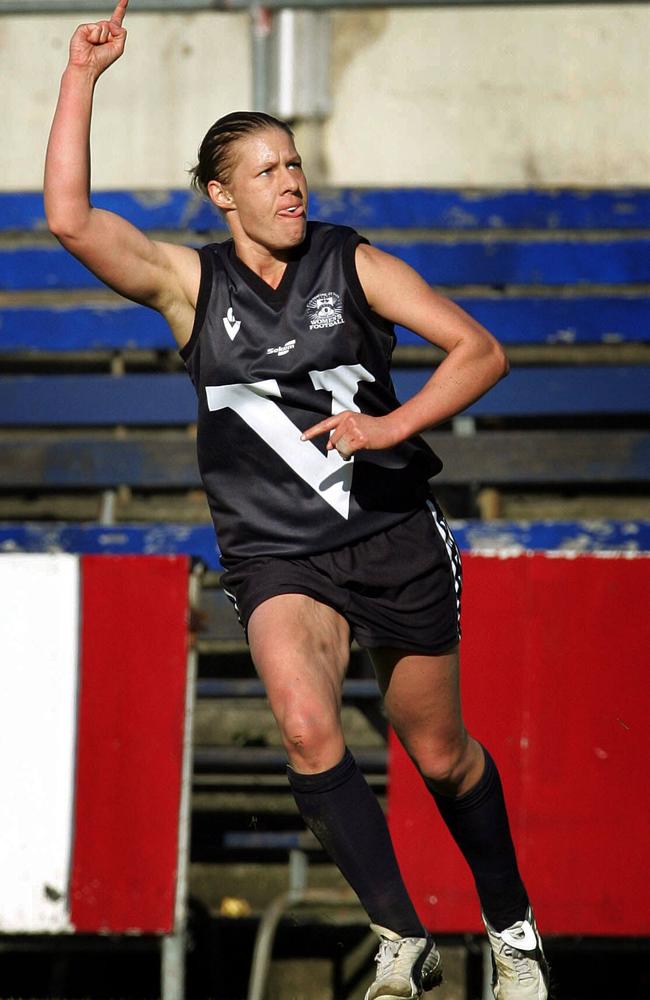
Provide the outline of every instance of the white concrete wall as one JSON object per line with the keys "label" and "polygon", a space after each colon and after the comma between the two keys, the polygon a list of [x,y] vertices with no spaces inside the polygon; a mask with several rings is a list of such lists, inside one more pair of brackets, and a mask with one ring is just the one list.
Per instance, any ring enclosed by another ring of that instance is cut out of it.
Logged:
{"label": "white concrete wall", "polygon": [[432,9],[335,14],[333,67],[334,111],[328,127],[326,152],[331,180],[334,184],[549,185],[613,185],[650,184],[650,6],[589,6]]}
{"label": "white concrete wall", "polygon": [[[93,185],[97,188],[161,188],[188,184],[187,169],[195,163],[198,146],[205,132],[220,115],[250,105],[250,41],[247,14],[200,14],[186,15],[129,14],[127,45],[123,58],[106,72],[97,84],[93,130]],[[2,141],[0,145],[0,190],[36,189],[42,187],[42,169],[49,127],[56,101],[60,77],[66,62],[68,42],[80,18],[61,16],[0,17],[0,75],[3,99]],[[84,19],[90,21],[106,15],[102,12]]]}
{"label": "white concrete wall", "polygon": [[[650,185],[650,6],[629,4],[596,6],[394,9],[333,13],[332,114],[323,132],[324,177],[333,184],[388,185]],[[98,188],[183,186],[204,132],[219,115],[250,104],[251,86],[249,22],[247,14],[154,15],[129,13],[127,54],[98,84],[93,141],[93,184]],[[75,17],[61,16],[0,17],[0,71],[3,99],[3,127],[0,148],[0,190],[39,189],[46,138]]]}

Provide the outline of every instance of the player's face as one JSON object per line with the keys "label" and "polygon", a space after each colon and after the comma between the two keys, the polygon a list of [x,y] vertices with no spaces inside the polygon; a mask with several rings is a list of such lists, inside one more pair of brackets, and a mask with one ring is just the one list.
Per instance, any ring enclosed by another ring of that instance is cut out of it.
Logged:
{"label": "player's face", "polygon": [[237,142],[233,169],[226,189],[236,213],[238,222],[247,238],[270,250],[289,249],[301,243],[305,236],[307,209],[308,189],[301,162],[292,138],[283,129],[271,128],[253,133]]}

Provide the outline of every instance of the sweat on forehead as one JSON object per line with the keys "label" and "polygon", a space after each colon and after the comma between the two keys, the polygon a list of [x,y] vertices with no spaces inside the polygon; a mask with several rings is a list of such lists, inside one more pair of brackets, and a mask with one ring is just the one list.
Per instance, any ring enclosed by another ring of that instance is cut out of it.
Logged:
{"label": "sweat on forehead", "polygon": [[222,183],[228,183],[235,158],[235,146],[238,141],[255,133],[270,128],[279,128],[293,139],[293,131],[287,123],[263,112],[233,112],[219,119],[207,132],[199,148],[197,165],[191,170],[193,187],[207,194],[207,185],[212,180],[218,180]]}

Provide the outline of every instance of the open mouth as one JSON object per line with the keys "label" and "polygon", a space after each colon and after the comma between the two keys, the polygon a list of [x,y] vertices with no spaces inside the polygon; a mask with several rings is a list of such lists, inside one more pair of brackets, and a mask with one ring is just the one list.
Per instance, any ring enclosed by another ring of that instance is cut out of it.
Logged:
{"label": "open mouth", "polygon": [[283,217],[293,218],[300,217],[304,216],[304,208],[302,204],[300,204],[281,210],[278,214]]}

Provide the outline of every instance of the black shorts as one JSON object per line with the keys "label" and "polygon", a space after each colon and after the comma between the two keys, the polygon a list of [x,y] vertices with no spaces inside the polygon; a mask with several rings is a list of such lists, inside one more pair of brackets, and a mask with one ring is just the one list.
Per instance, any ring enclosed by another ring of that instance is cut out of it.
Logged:
{"label": "black shorts", "polygon": [[238,562],[223,575],[223,590],[233,602],[244,629],[255,607],[271,597],[291,593],[304,594],[335,609],[348,621],[353,638],[364,648],[390,647],[425,654],[438,654],[453,648],[460,637],[461,559],[452,534],[438,505],[432,502],[393,527],[348,546],[316,555],[295,558],[255,557]]}

